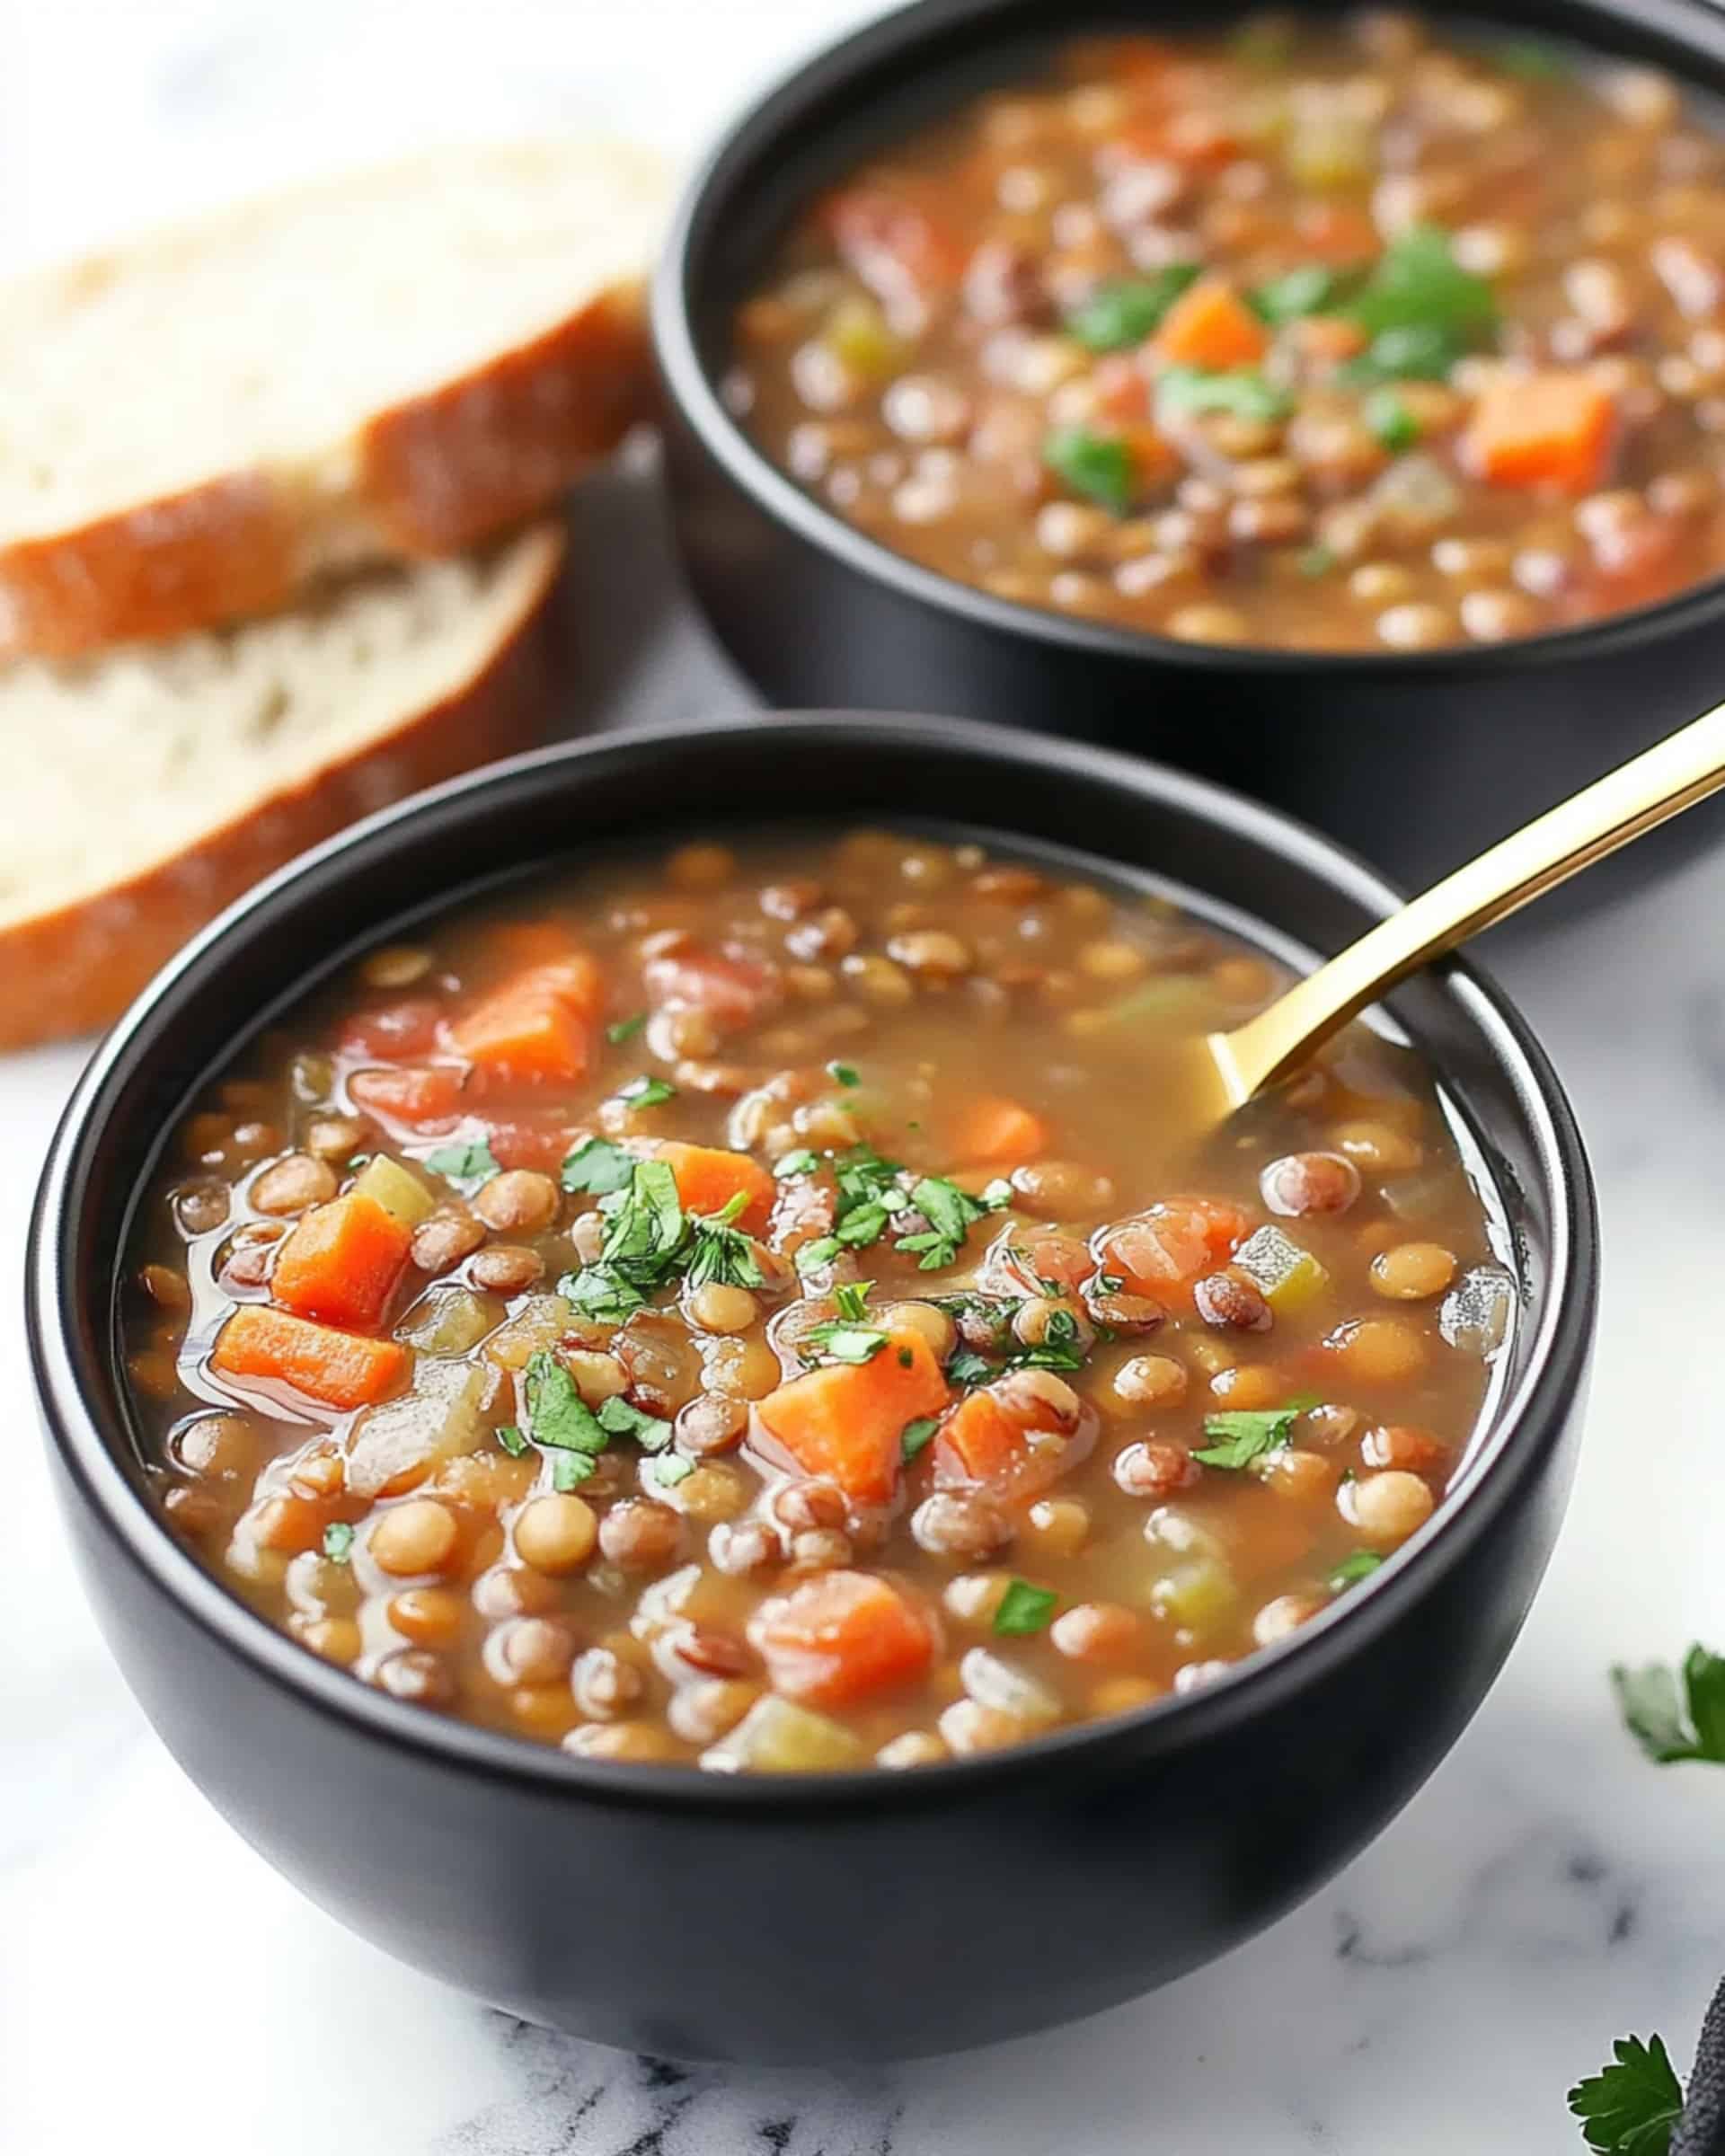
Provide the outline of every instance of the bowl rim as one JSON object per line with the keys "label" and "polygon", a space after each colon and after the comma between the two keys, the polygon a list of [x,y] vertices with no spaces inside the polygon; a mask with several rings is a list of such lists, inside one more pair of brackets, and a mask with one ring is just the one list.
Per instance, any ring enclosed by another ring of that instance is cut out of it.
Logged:
{"label": "bowl rim", "polygon": [[[1198,644],[996,596],[913,560],[847,521],[781,471],[733,418],[701,357],[694,326],[711,232],[765,150],[804,127],[811,110],[861,71],[907,60],[927,40],[975,22],[979,26],[1013,0],[905,0],[903,4],[809,51],[771,79],[710,146],[682,189],[650,282],[650,315],[655,356],[665,392],[703,448],[753,506],[847,570],[912,601],[998,635],[1044,642],[1092,657],[1159,664],[1206,674],[1340,673],[1351,683],[1460,680],[1623,653],[1696,629],[1725,613],[1725,572],[1656,602],[1584,623],[1489,645],[1460,644],[1420,652],[1307,651],[1251,644]],[[1579,13],[1632,22],[1694,57],[1705,53],[1725,75],[1725,18],[1710,0],[1565,0]],[[1482,17],[1503,7],[1485,0]],[[1514,0],[1504,17],[1513,28]]]}
{"label": "bowl rim", "polygon": [[[163,969],[97,1047],[56,1127],[33,1204],[23,1274],[31,1370],[50,1450],[111,1542],[220,1648],[314,1713],[426,1763],[624,1807],[753,1813],[792,1807],[824,1813],[965,1801],[990,1785],[1031,1781],[1073,1752],[1131,1752],[1137,1765],[1233,1726],[1322,1677],[1400,1620],[1455,1566],[1554,1446],[1590,1356],[1597,1296],[1597,1221],[1591,1173],[1573,1113],[1547,1057],[1515,1006],[1479,968],[1453,959],[1431,969],[1505,1074],[1535,1156],[1552,1234],[1547,1287],[1525,1307],[1532,1330],[1526,1369],[1499,1401],[1460,1477],[1429,1521],[1370,1577],[1284,1641],[1256,1650],[1208,1683],[1107,1720],[1069,1725],[1009,1749],[895,1773],[872,1764],[830,1773],[717,1774],[680,1764],[598,1762],[397,1701],[315,1657],[237,1596],[174,1537],[120,1462],[129,1439],[116,1419],[100,1420],[84,1382],[79,1312],[94,1312],[93,1340],[107,1341],[116,1259],[93,1278],[73,1270],[82,1188],[117,1093],[137,1065],[174,1038],[177,1001],[189,985],[235,968],[259,925],[310,892],[367,879],[394,854],[460,826],[488,798],[625,764],[688,742],[801,731],[811,758],[839,728],[883,758],[924,741],[1035,777],[1069,771],[1158,803],[1254,852],[1279,857],[1377,915],[1394,909],[1401,895],[1359,859],[1297,820],[1190,774],[1111,750],[969,720],[887,712],[818,711],[659,725],[553,746],[467,773],[376,814],[280,869],[229,907]],[[983,826],[1010,838],[1010,825],[991,817]]]}

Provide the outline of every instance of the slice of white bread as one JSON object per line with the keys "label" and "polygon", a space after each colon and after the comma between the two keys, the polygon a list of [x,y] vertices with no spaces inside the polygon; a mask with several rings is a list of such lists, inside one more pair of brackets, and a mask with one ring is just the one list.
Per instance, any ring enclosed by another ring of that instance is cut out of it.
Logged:
{"label": "slice of white bread", "polygon": [[550,704],[555,589],[566,547],[562,527],[544,524],[487,554],[356,572],[291,611],[253,623],[70,662],[20,660],[0,668],[0,735],[9,745],[0,802],[0,1050],[102,1025],[216,912],[281,862],[365,812],[537,739]]}
{"label": "slice of white bread", "polygon": [[535,516],[652,406],[641,283],[665,211],[666,179],[656,157],[620,144],[560,141],[450,150],[267,199],[0,288],[0,654],[74,655],[111,641],[164,637],[277,607],[316,576],[371,558],[455,552]]}

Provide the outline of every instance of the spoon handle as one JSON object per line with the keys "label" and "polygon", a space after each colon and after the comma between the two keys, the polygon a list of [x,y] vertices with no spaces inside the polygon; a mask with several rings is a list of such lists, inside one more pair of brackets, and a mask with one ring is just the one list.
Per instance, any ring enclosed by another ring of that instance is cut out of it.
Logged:
{"label": "spoon handle", "polygon": [[1225,1038],[1245,1097],[1282,1075],[1395,983],[1565,879],[1725,786],[1725,704],[1721,704],[1569,799],[1458,869],[1358,939],[1259,1015]]}

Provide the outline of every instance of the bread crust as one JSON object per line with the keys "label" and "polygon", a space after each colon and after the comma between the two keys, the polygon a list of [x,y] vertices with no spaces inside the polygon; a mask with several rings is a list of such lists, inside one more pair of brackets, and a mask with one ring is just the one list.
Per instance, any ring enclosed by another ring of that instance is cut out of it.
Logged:
{"label": "bread crust", "polygon": [[431,703],[404,713],[394,727],[255,803],[178,854],[107,888],[0,930],[0,1051],[94,1029],[111,1022],[161,966],[220,910],[282,863],[364,815],[464,771],[531,746],[541,737],[555,677],[556,594],[567,549],[562,528],[547,525],[535,535],[535,557],[518,606],[475,670]]}
{"label": "bread crust", "polygon": [[[370,416],[358,430],[306,462],[261,463],[67,528],[0,543],[0,657],[73,658],[109,643],[159,640],[282,607],[317,577],[367,561],[462,551],[539,514],[656,406],[643,283],[634,278],[586,293],[561,321],[480,365]],[[118,275],[124,251],[58,273],[67,280]]]}

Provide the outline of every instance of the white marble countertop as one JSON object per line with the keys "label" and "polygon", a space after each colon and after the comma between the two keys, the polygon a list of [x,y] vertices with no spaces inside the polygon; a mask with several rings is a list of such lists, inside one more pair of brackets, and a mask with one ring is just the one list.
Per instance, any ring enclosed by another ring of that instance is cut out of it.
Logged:
{"label": "white marble countertop", "polygon": [[[1518,926],[1492,953],[1570,1083],[1600,1176],[1607,1268],[1597,1383],[1576,1491],[1553,1563],[1526,1632],[1480,1716],[1420,1798],[1337,1882],[1258,1940],[1162,1994],[1071,2029],[967,2057],[845,2077],[662,2067],[528,2028],[403,1970],[301,1901],[222,1822],[168,1759],[114,1673],[73,1578],[36,1441],[18,1316],[22,1234],[33,1172],[84,1053],[75,1046],[0,1060],[0,1427],[8,1453],[0,1727],[0,2147],[10,2156],[1141,2156],[1147,2151],[1373,2156],[1579,2149],[1562,2095],[1626,2030],[1660,2029],[1685,2066],[1705,2000],[1725,1965],[1725,1774],[1644,1765],[1618,1729],[1606,1666],[1725,1639],[1725,1471],[1713,1334],[1725,1166],[1725,854],[1589,919]],[[758,72],[852,9],[816,0],[716,7],[712,0],[491,0],[485,9],[309,2],[287,10],[183,0],[10,11],[0,0],[0,233],[22,257],[254,180],[418,137],[600,118],[685,145]],[[583,545],[606,637],[582,664],[577,720],[732,706],[742,695],[669,588],[648,490],[607,483]]]}

